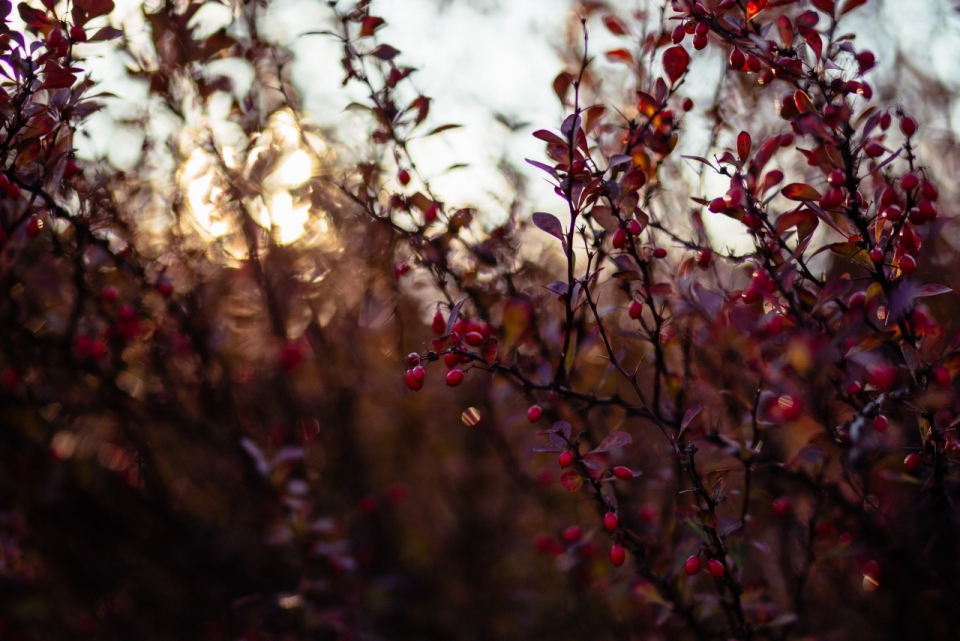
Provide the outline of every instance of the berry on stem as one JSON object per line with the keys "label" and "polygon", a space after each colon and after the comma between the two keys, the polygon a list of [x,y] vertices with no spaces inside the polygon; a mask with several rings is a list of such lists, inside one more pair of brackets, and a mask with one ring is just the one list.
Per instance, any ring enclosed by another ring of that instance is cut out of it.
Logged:
{"label": "berry on stem", "polygon": [[689,576],[693,576],[700,572],[701,568],[701,561],[698,556],[694,555],[689,557],[684,564],[684,569],[685,573]]}
{"label": "berry on stem", "polygon": [[617,567],[621,566],[625,560],[625,552],[623,548],[618,544],[614,544],[610,550],[610,560],[613,565]]}
{"label": "berry on stem", "polygon": [[630,480],[634,478],[634,475],[632,470],[624,466],[617,466],[613,468],[613,473],[614,477],[620,480]]}
{"label": "berry on stem", "polygon": [[791,512],[792,504],[790,497],[783,496],[773,500],[772,508],[774,515],[781,518],[786,516]]}
{"label": "berry on stem", "polygon": [[711,559],[708,563],[708,571],[712,577],[716,579],[722,579],[725,575],[725,567],[719,560],[715,559]]}
{"label": "berry on stem", "polygon": [[558,462],[561,468],[566,468],[573,464],[575,458],[573,453],[568,450],[561,453],[558,458]]}
{"label": "berry on stem", "polygon": [[539,421],[542,416],[542,407],[536,404],[529,407],[527,413],[527,417],[529,422],[533,423]]}
{"label": "berry on stem", "polygon": [[611,532],[617,529],[619,523],[618,516],[613,512],[607,512],[604,517],[603,522],[606,529]]}
{"label": "berry on stem", "polygon": [[451,369],[447,374],[445,378],[446,384],[451,387],[457,387],[463,382],[464,378],[464,374],[463,370],[457,369]]}
{"label": "berry on stem", "polygon": [[914,474],[919,470],[921,463],[921,459],[918,453],[914,452],[906,456],[903,462],[904,471],[909,474]]}
{"label": "berry on stem", "polygon": [[628,308],[628,314],[631,319],[636,320],[640,318],[642,314],[643,306],[641,302],[636,300],[632,300]]}

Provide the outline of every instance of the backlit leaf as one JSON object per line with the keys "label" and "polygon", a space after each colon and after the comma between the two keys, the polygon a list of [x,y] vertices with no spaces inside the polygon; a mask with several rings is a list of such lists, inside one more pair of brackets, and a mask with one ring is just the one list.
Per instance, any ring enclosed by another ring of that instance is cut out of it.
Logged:
{"label": "backlit leaf", "polygon": [[686,50],[681,46],[674,46],[665,51],[663,57],[663,64],[666,75],[673,84],[686,72],[690,61],[690,57]]}

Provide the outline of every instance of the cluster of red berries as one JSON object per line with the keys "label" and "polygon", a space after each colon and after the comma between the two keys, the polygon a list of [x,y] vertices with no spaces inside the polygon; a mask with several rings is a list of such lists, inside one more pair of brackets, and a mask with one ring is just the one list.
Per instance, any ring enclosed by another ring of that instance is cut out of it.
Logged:
{"label": "cluster of red berries", "polygon": [[625,225],[618,228],[615,232],[612,239],[612,244],[615,249],[621,249],[626,246],[628,240],[639,235],[644,230],[642,225],[637,219],[630,219]]}
{"label": "cluster of red berries", "polygon": [[[719,580],[725,576],[726,572],[725,566],[718,559],[710,559],[707,564],[707,570],[712,577]],[[689,576],[693,576],[699,573],[703,567],[699,556],[693,555],[688,558],[684,564],[684,571]]]}
{"label": "cluster of red berries", "polygon": [[745,303],[751,304],[761,299],[764,293],[772,293],[776,291],[777,287],[776,281],[763,269],[757,269],[753,274],[751,282],[748,286],[742,293],[742,298]]}

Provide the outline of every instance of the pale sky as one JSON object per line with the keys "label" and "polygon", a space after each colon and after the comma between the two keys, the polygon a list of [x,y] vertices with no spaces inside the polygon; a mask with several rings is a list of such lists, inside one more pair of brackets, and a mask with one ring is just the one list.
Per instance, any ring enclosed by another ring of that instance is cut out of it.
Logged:
{"label": "pale sky", "polygon": [[[562,35],[569,0],[374,0],[373,11],[388,21],[379,35],[402,52],[399,63],[420,68],[414,77],[416,86],[434,99],[431,109],[432,125],[454,123],[466,126],[411,145],[417,160],[442,198],[454,206],[476,205],[496,219],[503,213],[490,192],[504,193],[504,184],[495,167],[503,156],[530,175],[533,210],[556,210],[561,204],[536,170],[525,165],[523,158],[543,159],[544,145],[529,134],[537,128],[557,128],[563,116],[550,84],[562,67],[555,49]],[[339,138],[356,143],[358,115],[343,112],[346,104],[363,96],[342,88],[338,49],[334,40],[321,36],[296,37],[304,32],[329,28],[329,12],[319,0],[273,0],[264,31],[273,40],[291,46],[295,53],[294,82],[302,94],[309,116],[319,124],[337,126]],[[875,50],[882,66],[899,43],[919,63],[954,88],[959,84],[960,23],[945,0],[874,1],[847,18],[849,27],[859,33],[856,47]],[[131,161],[139,146],[140,132],[129,130],[118,133],[109,117],[144,101],[146,90],[121,81],[123,69],[118,61],[105,54],[89,63],[91,71],[124,99],[114,101],[110,111],[90,122],[91,139],[81,144],[81,155],[95,156],[105,153],[120,166]],[[126,27],[135,39],[148,40],[139,3],[133,0],[119,0],[113,21]],[[686,153],[701,154],[697,109],[687,117]],[[512,133],[493,118],[494,111],[531,125]],[[593,51],[600,54],[612,40],[601,28],[591,32]],[[714,235],[733,242],[740,231],[738,224],[714,226]],[[694,61],[712,76],[720,60],[700,55]],[[701,82],[703,96],[696,95],[695,83],[688,83],[687,94],[705,105],[711,86]],[[229,19],[228,13],[212,6],[207,16],[212,22]],[[441,176],[445,168],[458,162],[469,166]],[[645,3],[639,0],[612,4],[629,9]],[[87,45],[89,51],[107,53],[108,45]]]}

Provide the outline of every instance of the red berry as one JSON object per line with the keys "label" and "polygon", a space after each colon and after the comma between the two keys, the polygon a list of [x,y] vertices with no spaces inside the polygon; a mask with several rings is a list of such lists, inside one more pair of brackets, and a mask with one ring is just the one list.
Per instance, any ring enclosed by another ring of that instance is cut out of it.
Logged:
{"label": "red berry", "polygon": [[858,381],[851,381],[848,385],[846,390],[848,395],[852,396],[860,393],[863,389],[863,385]]}
{"label": "red berry", "polygon": [[949,370],[941,366],[935,369],[934,373],[937,385],[942,388],[948,388],[951,383],[951,376]]}
{"label": "red berry", "polygon": [[62,32],[58,29],[54,29],[49,32],[46,38],[45,44],[48,49],[52,50],[58,47],[62,40]]}
{"label": "red berry", "polygon": [[558,458],[558,462],[561,468],[565,468],[570,466],[574,461],[575,458],[573,453],[568,450],[561,453]]}
{"label": "red berry", "polygon": [[899,268],[905,275],[909,275],[913,273],[916,269],[916,260],[912,256],[908,255],[903,255],[900,259],[899,264]]}
{"label": "red berry", "polygon": [[681,43],[685,37],[686,33],[685,27],[682,25],[678,25],[673,31],[671,37],[673,44],[677,45]]}
{"label": "red berry", "polygon": [[643,307],[641,302],[636,300],[632,300],[628,308],[628,314],[631,319],[636,320],[640,318],[642,314]]}
{"label": "red berry", "polygon": [[404,380],[406,385],[410,390],[417,391],[423,387],[424,383],[424,379],[422,378],[418,379],[415,374],[414,376],[413,370],[408,370],[405,374]]}
{"label": "red berry", "polygon": [[701,559],[697,556],[691,556],[684,562],[684,570],[687,575],[690,576],[696,575],[701,569]]}
{"label": "red berry", "polygon": [[118,296],[118,292],[113,286],[107,286],[102,289],[101,293],[101,297],[104,303],[112,303],[116,301]]}
{"label": "red berry", "polygon": [[694,107],[694,101],[689,97],[684,99],[682,103],[682,107],[684,111],[691,111]]}
{"label": "red berry", "polygon": [[921,464],[921,460],[919,454],[914,452],[910,454],[905,458],[903,463],[904,471],[910,474],[912,474],[918,471]]}
{"label": "red berry", "polygon": [[791,498],[784,496],[778,498],[773,501],[772,508],[774,515],[781,518],[786,516],[790,513],[792,505]]}
{"label": "red berry", "polygon": [[884,258],[884,254],[883,250],[877,247],[873,247],[869,252],[869,256],[872,262],[876,264],[882,263]]}
{"label": "red berry", "polygon": [[749,229],[754,230],[758,230],[763,227],[762,221],[759,216],[752,213],[746,213],[743,217],[742,221]]}
{"label": "red berry", "polygon": [[533,423],[539,421],[542,416],[542,408],[538,405],[535,404],[530,407],[527,412],[527,417],[529,422]]}
{"label": "red berry", "polygon": [[863,290],[852,293],[849,298],[847,302],[850,307],[855,307],[860,306],[864,304],[866,299],[866,294]]}
{"label": "red berry", "polygon": [[469,345],[475,347],[480,345],[483,341],[483,335],[478,332],[468,332],[464,337],[465,342]]}
{"label": "red berry", "polygon": [[937,215],[937,209],[933,201],[926,199],[922,199],[918,204],[918,209],[925,222],[927,222],[936,219]]}
{"label": "red berry", "polygon": [[896,380],[897,372],[897,367],[886,364],[881,365],[875,365],[867,368],[867,376],[870,383],[881,390],[886,390],[890,388]]}
{"label": "red berry", "polygon": [[719,560],[715,559],[711,559],[708,563],[708,572],[716,579],[722,579],[725,575],[725,567]]}
{"label": "red berry", "polygon": [[157,280],[156,287],[159,293],[165,298],[169,298],[173,293],[174,289],[171,282],[165,277],[162,277]]}
{"label": "red berry", "polygon": [[886,416],[879,413],[874,419],[873,423],[874,427],[877,432],[885,432],[888,428],[889,422]]}
{"label": "red berry", "polygon": [[876,158],[883,155],[887,151],[881,143],[875,140],[871,140],[863,145],[863,150],[866,155],[871,158]]}
{"label": "red berry", "polygon": [[803,410],[803,405],[800,399],[791,395],[782,395],[777,400],[777,408],[782,419],[787,422],[793,422],[797,420],[802,416]]}
{"label": "red berry", "polygon": [[746,66],[748,70],[754,73],[759,73],[761,68],[761,63],[758,57],[752,54],[748,54],[746,58]]}
{"label": "red berry", "polygon": [[567,528],[562,534],[563,540],[568,543],[573,543],[577,541],[581,538],[582,534],[582,529],[576,525],[572,525]]}
{"label": "red berry", "polygon": [[761,85],[767,85],[771,83],[774,79],[774,75],[772,71],[768,69],[764,69],[760,74],[760,76],[758,79],[758,83]]}
{"label": "red berry", "polygon": [[859,73],[863,74],[876,65],[876,57],[871,51],[864,51],[856,55],[856,59],[859,67]]}
{"label": "red berry", "polygon": [[374,495],[368,495],[360,499],[359,507],[361,512],[365,514],[371,514],[375,512],[379,506],[379,499]]}
{"label": "red berry", "polygon": [[13,367],[8,367],[3,371],[2,378],[2,383],[5,388],[12,389],[18,386],[20,382],[20,378],[18,373]]}
{"label": "red berry", "polygon": [[735,70],[741,70],[744,68],[746,61],[744,54],[738,49],[734,49],[731,53],[729,59],[730,66]]}
{"label": "red berry", "polygon": [[938,200],[939,193],[935,184],[931,182],[924,180],[921,185],[921,194],[924,199],[934,202]]}
{"label": "red berry", "polygon": [[613,473],[614,477],[620,480],[630,480],[634,478],[633,471],[628,468],[624,466],[617,466],[613,468]]}
{"label": "red berry", "polygon": [[614,248],[619,249],[623,247],[626,243],[627,239],[627,233],[623,228],[618,228],[615,232],[613,237],[612,242]]}
{"label": "red berry", "polygon": [[909,172],[904,174],[901,178],[901,188],[906,191],[911,191],[915,189],[919,186],[919,180],[917,176],[913,172]]}
{"label": "red berry", "polygon": [[641,520],[647,523],[652,523],[656,519],[657,515],[657,508],[653,505],[648,503],[641,506],[638,515]]}
{"label": "red berry", "polygon": [[419,353],[413,352],[408,354],[405,360],[407,366],[411,368],[416,366],[420,364],[420,358]]}
{"label": "red berry", "polygon": [[915,120],[910,117],[903,117],[900,121],[900,128],[903,134],[909,137],[914,135],[917,130],[917,124]]}
{"label": "red berry", "polygon": [[6,193],[8,197],[12,200],[16,200],[20,198],[21,192],[20,187],[15,183],[10,182],[6,188]]}
{"label": "red berry", "polygon": [[443,334],[445,331],[447,323],[442,314],[438,309],[433,318],[431,326],[432,331],[437,334]]}
{"label": "red berry", "polygon": [[642,226],[638,220],[632,218],[627,224],[627,229],[628,233],[634,236],[639,235],[642,231]]}
{"label": "red berry", "polygon": [[844,185],[846,178],[843,172],[839,170],[832,170],[828,177],[828,184],[833,187],[841,187]]}
{"label": "red berry", "polygon": [[278,358],[278,363],[281,369],[285,371],[290,371],[296,368],[304,360],[304,354],[300,345],[296,343],[287,343],[282,348]]}
{"label": "red berry", "polygon": [[892,117],[889,112],[885,112],[881,117],[880,122],[880,126],[883,131],[886,131],[890,126],[892,122]]}
{"label": "red berry", "polygon": [[398,181],[404,186],[408,185],[410,181],[410,175],[408,171],[403,169],[398,172]]}
{"label": "red berry", "polygon": [[446,374],[445,380],[447,385],[451,387],[455,387],[459,385],[463,382],[464,378],[464,372],[459,369],[453,369]]}
{"label": "red berry", "polygon": [[709,41],[707,36],[703,35],[694,36],[693,43],[695,50],[702,50],[707,47]]}
{"label": "red berry", "polygon": [[667,255],[667,251],[663,248],[655,248],[653,252],[653,257],[657,259],[664,259]]}
{"label": "red berry", "polygon": [[64,177],[69,180],[75,177],[79,172],[79,166],[74,158],[68,158],[64,165]]}
{"label": "red berry", "polygon": [[619,522],[617,515],[613,512],[607,512],[604,517],[603,522],[606,529],[611,532],[617,529]]}
{"label": "red berry", "polygon": [[37,237],[40,234],[43,227],[43,221],[36,215],[32,215],[29,219],[25,227],[26,235],[31,238]]}
{"label": "red berry", "polygon": [[624,563],[625,559],[625,552],[623,548],[618,544],[614,544],[610,550],[610,561],[614,566],[619,567]]}
{"label": "red berry", "polygon": [[704,36],[708,34],[709,30],[709,24],[705,22],[698,22],[694,30],[694,34],[697,36]]}

